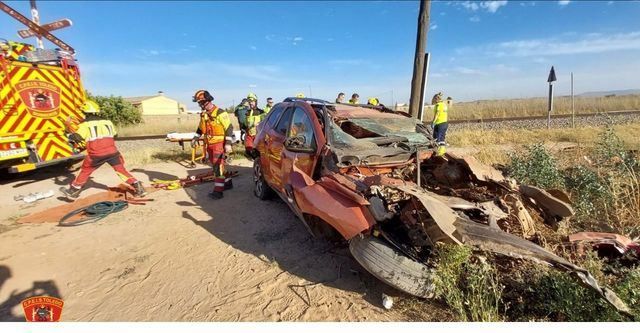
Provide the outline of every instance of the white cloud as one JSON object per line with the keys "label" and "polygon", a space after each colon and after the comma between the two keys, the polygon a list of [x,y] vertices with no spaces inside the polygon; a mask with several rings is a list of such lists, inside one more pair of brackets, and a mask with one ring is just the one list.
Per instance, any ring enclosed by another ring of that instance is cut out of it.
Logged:
{"label": "white cloud", "polygon": [[474,23],[480,22],[480,17],[476,15],[477,16],[473,16],[469,18],[470,23],[471,22],[475,22]]}
{"label": "white cloud", "polygon": [[476,69],[474,69],[466,67],[457,67],[453,69],[453,71],[459,74],[468,75],[485,75],[486,73],[484,71]]}
{"label": "white cloud", "polygon": [[603,53],[617,51],[627,51],[640,50],[640,31],[635,32],[611,34],[594,33],[590,33],[574,36],[569,36],[562,34],[562,38],[534,39],[515,40],[488,44],[475,47],[466,47],[455,49],[456,54],[461,55],[476,55],[482,53],[489,56],[496,57],[514,56],[519,57],[546,57],[556,55],[567,55]]}
{"label": "white cloud", "polygon": [[253,45],[252,46],[251,44],[250,49],[255,51],[256,49],[257,51],[257,47]]}
{"label": "white cloud", "polygon": [[293,38],[293,41],[296,42],[303,41],[304,39],[303,37],[297,36]]}
{"label": "white cloud", "polygon": [[572,1],[568,0],[559,0],[558,3],[558,5],[563,6],[569,5],[568,4]]}
{"label": "white cloud", "polygon": [[430,29],[431,30],[436,30],[438,27],[438,25],[434,23],[435,24],[431,24]]}
{"label": "white cloud", "polygon": [[502,1],[484,1],[480,3],[480,6],[488,11],[488,12],[493,13],[497,12],[497,11],[500,7],[505,6],[506,6],[508,1],[504,0]]}
{"label": "white cloud", "polygon": [[499,8],[507,5],[509,1],[504,0],[500,1],[470,1],[458,2],[454,4],[464,7],[466,9],[474,12],[480,10],[478,9],[483,9],[490,13],[494,13],[497,12]]}
{"label": "white cloud", "polygon": [[579,38],[573,38],[569,41],[565,41],[556,39],[545,39],[517,40],[500,43],[489,47],[503,55],[524,56],[575,55],[573,54],[602,53],[616,51],[640,50],[640,31],[635,32],[614,34],[609,35],[597,34],[587,34]]}
{"label": "white cloud", "polygon": [[251,88],[257,88],[257,85],[255,84],[249,84],[248,87]]}
{"label": "white cloud", "polygon": [[478,3],[470,1],[465,1],[461,3],[459,4],[468,10],[475,11],[479,9],[479,7]]}
{"label": "white cloud", "polygon": [[333,42],[334,40],[334,38],[327,38],[327,42]]}

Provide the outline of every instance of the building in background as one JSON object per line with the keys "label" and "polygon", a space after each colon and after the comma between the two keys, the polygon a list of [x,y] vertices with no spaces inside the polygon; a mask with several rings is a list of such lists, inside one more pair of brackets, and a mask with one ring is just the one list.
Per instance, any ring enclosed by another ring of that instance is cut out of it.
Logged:
{"label": "building in background", "polygon": [[142,116],[169,115],[178,115],[186,112],[186,106],[176,100],[166,97],[162,91],[159,91],[157,95],[151,96],[129,97],[123,99],[131,103],[142,112]]}

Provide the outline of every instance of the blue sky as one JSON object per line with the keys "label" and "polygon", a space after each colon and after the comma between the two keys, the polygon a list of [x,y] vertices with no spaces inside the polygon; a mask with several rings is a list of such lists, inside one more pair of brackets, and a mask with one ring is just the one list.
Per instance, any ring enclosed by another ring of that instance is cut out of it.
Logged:
{"label": "blue sky", "polygon": [[[385,103],[408,102],[412,70],[419,1],[296,2],[292,1],[162,2],[143,1],[139,2],[52,2],[38,1],[42,23],[69,17],[75,25],[54,33],[76,49],[86,88],[95,93],[129,96],[151,95],[160,90],[196,109],[189,99],[194,90],[205,88],[213,92],[218,104],[225,106],[238,101],[251,90],[263,101],[269,95],[277,100],[303,92],[308,96],[333,99],[339,90],[348,93],[357,92],[363,97],[377,96]],[[431,25],[427,47],[432,56],[428,88],[429,95],[439,90],[457,100],[544,96],[547,90],[546,79],[550,66],[555,65],[558,77],[557,94],[569,94],[569,73],[574,71],[576,92],[640,88],[640,1],[434,1],[431,7]],[[21,25],[2,13],[0,17],[0,38],[19,40],[16,31]],[[29,13],[28,2],[8,1],[10,5],[25,14]]]}

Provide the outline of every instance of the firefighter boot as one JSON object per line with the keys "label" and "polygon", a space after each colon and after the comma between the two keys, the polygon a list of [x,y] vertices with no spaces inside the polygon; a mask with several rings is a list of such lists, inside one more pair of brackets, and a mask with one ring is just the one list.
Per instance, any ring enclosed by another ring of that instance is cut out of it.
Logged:
{"label": "firefighter boot", "polygon": [[76,188],[72,186],[68,187],[70,188],[62,187],[58,190],[64,194],[66,198],[73,200],[78,199],[81,191],[81,189],[80,188]]}
{"label": "firefighter boot", "polygon": [[136,182],[132,184],[135,190],[134,196],[139,197],[143,197],[147,195],[147,193],[144,188],[141,182],[140,181],[136,181]]}
{"label": "firefighter boot", "polygon": [[223,197],[223,192],[214,192],[216,191],[208,193],[208,196],[212,199],[216,200],[224,198]]}

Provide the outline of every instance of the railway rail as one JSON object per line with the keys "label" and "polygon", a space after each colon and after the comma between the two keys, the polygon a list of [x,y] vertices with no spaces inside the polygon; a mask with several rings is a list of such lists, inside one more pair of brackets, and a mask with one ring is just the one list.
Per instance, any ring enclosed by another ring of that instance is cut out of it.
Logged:
{"label": "railway rail", "polygon": [[[546,121],[547,117],[546,115],[544,116],[509,117],[499,118],[469,119],[455,120],[450,120],[449,123],[454,124],[476,124],[491,123],[508,122],[531,121],[542,120]],[[583,113],[575,115],[576,119],[600,116],[608,116],[612,117],[634,115],[640,116],[640,110],[621,110],[617,111],[611,111],[592,113]],[[144,136],[117,137],[115,141],[135,141],[142,140],[165,139],[167,135],[146,135]],[[556,114],[551,116],[551,120],[560,119],[569,119],[573,116],[570,114]]]}

